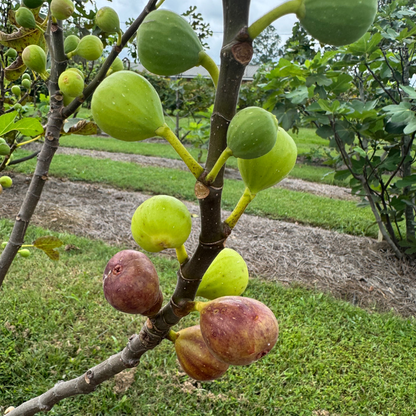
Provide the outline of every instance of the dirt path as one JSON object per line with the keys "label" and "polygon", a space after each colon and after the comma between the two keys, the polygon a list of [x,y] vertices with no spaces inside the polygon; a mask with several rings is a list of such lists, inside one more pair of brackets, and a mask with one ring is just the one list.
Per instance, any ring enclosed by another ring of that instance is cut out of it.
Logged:
{"label": "dirt path", "polygon": [[[227,241],[227,246],[240,252],[246,260],[252,277],[257,276],[286,284],[299,284],[330,292],[357,305],[384,310],[393,309],[405,316],[414,315],[416,311],[416,264],[397,260],[383,243],[378,243],[369,238],[357,237],[325,230],[253,216],[244,215]],[[148,196],[140,193],[123,191],[99,185],[50,179],[46,185],[32,223],[52,230],[65,231],[82,236],[101,239],[111,244],[123,244],[137,248],[130,234],[130,219],[135,210]],[[0,217],[15,218],[31,178],[13,174],[14,186],[4,191],[1,200]],[[186,245],[191,254],[196,246],[199,230],[198,203],[184,202],[193,215],[193,233]],[[224,211],[224,220],[229,213]]]}

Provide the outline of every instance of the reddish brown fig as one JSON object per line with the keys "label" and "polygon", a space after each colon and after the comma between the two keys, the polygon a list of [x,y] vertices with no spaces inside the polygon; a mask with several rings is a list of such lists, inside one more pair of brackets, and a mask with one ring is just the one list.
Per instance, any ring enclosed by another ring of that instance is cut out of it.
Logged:
{"label": "reddish brown fig", "polygon": [[229,365],[216,359],[207,348],[201,333],[200,325],[190,327],[186,328],[176,333],[171,334],[170,338],[174,341],[177,357],[183,370],[192,378],[199,381],[211,381],[219,378],[225,373],[229,366]]}
{"label": "reddish brown fig", "polygon": [[163,296],[159,287],[159,279],[155,268],[153,264],[147,256],[140,252],[132,250],[123,250],[111,258],[105,269],[103,277],[103,286],[105,298],[116,309],[125,313],[138,314],[149,316],[156,314],[160,308],[163,301]]}
{"label": "reddish brown fig", "polygon": [[196,302],[195,307],[200,313],[200,324],[202,335],[207,346],[213,355],[218,359],[230,365],[247,365],[263,357],[274,347],[278,337],[278,323],[272,311],[264,304],[254,299],[236,296],[224,296],[208,302]]}

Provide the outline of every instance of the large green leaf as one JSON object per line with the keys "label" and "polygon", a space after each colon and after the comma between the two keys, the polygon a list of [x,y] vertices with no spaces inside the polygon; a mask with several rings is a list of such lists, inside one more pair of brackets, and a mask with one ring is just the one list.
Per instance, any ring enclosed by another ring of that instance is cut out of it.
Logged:
{"label": "large green leaf", "polygon": [[17,110],[13,112],[4,114],[0,117],[0,136],[2,136],[13,129],[9,128],[14,124],[14,121],[17,115]]}
{"label": "large green leaf", "polygon": [[26,117],[26,118],[19,120],[11,126],[11,130],[16,130],[20,132],[22,134],[26,136],[33,136],[41,134],[45,131],[44,130],[39,120],[30,117]]}

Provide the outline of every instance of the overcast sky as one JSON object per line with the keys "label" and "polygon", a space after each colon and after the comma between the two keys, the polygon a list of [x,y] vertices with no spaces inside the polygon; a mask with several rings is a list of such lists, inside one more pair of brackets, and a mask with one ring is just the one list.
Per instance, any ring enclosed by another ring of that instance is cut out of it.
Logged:
{"label": "overcast sky", "polygon": [[[166,0],[161,8],[172,10],[179,14],[183,13],[192,5],[197,6],[197,11],[200,12],[206,22],[210,23],[211,29],[214,33],[212,37],[207,41],[211,48],[207,51],[216,62],[219,63],[219,54],[222,42],[222,0]],[[108,6],[116,10],[120,18],[122,30],[125,30],[125,21],[130,17],[136,18],[147,3],[147,0],[139,0],[135,1],[127,0],[114,0],[110,2],[106,0],[96,0],[97,8]],[[251,0],[250,15],[250,24],[275,7],[284,2],[283,0],[274,0],[270,1],[260,0]],[[279,19],[274,25],[282,39],[283,44],[291,34],[292,27],[297,18],[292,14]]]}

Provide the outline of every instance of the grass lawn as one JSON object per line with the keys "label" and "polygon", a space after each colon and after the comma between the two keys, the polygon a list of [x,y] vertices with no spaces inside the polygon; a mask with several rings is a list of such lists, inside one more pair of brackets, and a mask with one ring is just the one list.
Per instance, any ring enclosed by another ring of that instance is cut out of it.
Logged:
{"label": "grass lawn", "polygon": [[[323,294],[300,288],[286,288],[278,284],[252,279],[244,295],[260,300],[271,308],[279,321],[280,333],[278,342],[268,356],[249,366],[231,367],[222,379],[209,383],[195,383],[178,368],[173,346],[167,341],[143,356],[128,391],[116,391],[114,380],[103,383],[93,394],[65,399],[49,413],[64,416],[174,415],[180,413],[189,416],[212,415],[315,415],[326,410],[331,415],[413,415],[416,407],[416,323],[414,319],[403,319],[392,314],[371,313]],[[72,379],[123,348],[130,334],[139,332],[144,320],[141,316],[123,314],[111,308],[105,300],[102,291],[102,274],[108,259],[119,250],[99,242],[29,227],[27,241],[49,234],[57,235],[66,244],[73,244],[78,250],[61,251],[61,261],[53,262],[38,250],[30,258],[16,258],[0,292],[0,401],[0,408],[16,405],[43,393],[59,381]],[[177,262],[163,257],[151,256],[160,276],[165,302],[172,293],[176,280]],[[6,239],[11,229],[11,222],[0,220],[0,239]],[[175,329],[197,324],[198,315],[190,314]]]}

